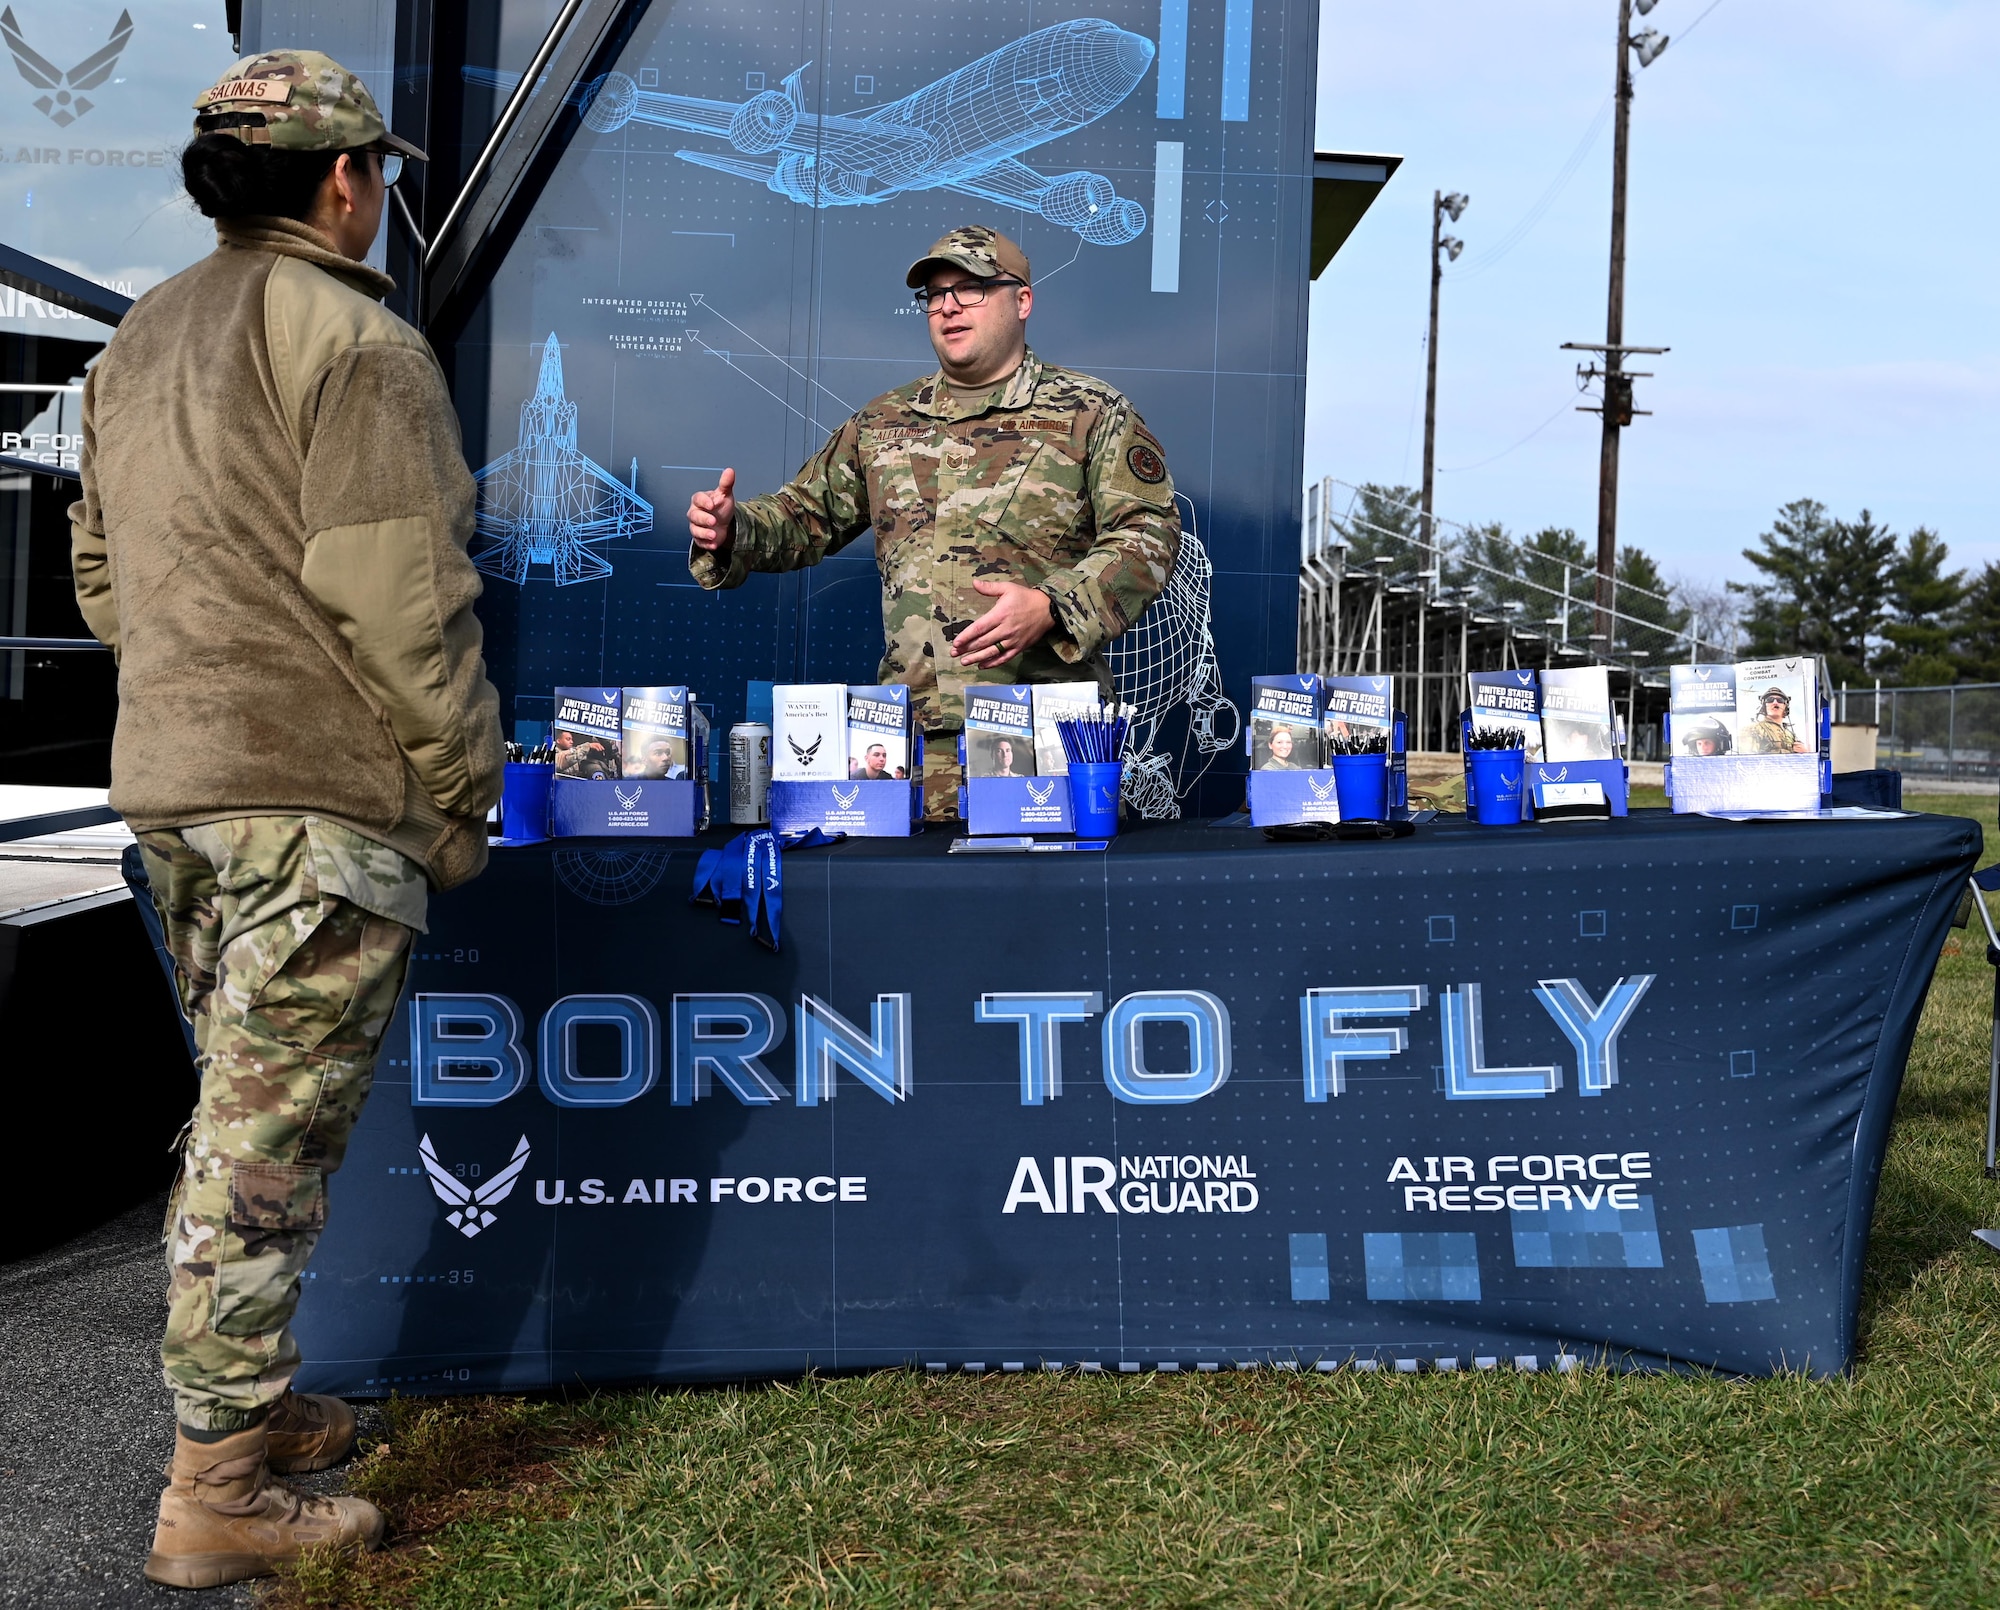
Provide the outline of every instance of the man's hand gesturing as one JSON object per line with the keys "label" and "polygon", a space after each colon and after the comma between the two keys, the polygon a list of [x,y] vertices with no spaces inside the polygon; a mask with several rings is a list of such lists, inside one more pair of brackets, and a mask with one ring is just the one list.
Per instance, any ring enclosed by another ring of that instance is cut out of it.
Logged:
{"label": "man's hand gesturing", "polygon": [[1012,581],[983,577],[974,581],[975,591],[997,600],[993,607],[961,631],[953,646],[955,658],[962,664],[986,670],[1014,659],[1049,633],[1053,625],[1052,606],[1047,594]]}
{"label": "man's hand gesturing", "polygon": [[688,513],[688,523],[692,542],[697,549],[720,556],[727,553],[733,539],[733,523],[735,508],[733,492],[735,473],[734,468],[724,468],[714,490],[697,492],[692,497]]}

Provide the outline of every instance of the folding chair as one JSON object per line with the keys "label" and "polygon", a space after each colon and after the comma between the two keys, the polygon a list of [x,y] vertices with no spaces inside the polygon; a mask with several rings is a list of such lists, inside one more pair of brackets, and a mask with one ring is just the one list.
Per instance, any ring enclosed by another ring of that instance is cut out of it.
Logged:
{"label": "folding chair", "polygon": [[[1979,914],[1987,938],[1986,959],[1995,970],[1995,1005],[1989,1068],[1989,1096],[1986,1135],[1985,1172],[1987,1179],[2000,1178],[2000,1113],[2000,933],[1985,902],[1984,893],[2000,890],[2000,866],[1995,866],[1973,876],[1968,883],[1967,903]],[[2000,1229],[1975,1229],[1972,1233],[1976,1238],[2000,1251]]]}

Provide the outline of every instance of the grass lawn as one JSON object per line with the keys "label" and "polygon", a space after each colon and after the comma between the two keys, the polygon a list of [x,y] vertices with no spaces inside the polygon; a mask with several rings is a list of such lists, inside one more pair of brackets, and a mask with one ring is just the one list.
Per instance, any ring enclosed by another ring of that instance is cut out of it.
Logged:
{"label": "grass lawn", "polygon": [[[1288,1375],[930,1378],[904,1373],[751,1389],[650,1391],[557,1402],[416,1400],[392,1403],[351,1483],[390,1511],[398,1541],[361,1565],[314,1559],[275,1590],[273,1605],[497,1606],[1434,1605],[2000,1604],[2000,1256],[1968,1238],[1973,1225],[2000,1223],[2000,1192],[1980,1170],[1992,977],[1979,942],[1949,940],[1911,1060],[1877,1210],[1856,1372],[1844,1382],[1746,1381],[1630,1375]],[[1919,808],[1992,819],[1992,800],[1947,796],[1910,801]]]}

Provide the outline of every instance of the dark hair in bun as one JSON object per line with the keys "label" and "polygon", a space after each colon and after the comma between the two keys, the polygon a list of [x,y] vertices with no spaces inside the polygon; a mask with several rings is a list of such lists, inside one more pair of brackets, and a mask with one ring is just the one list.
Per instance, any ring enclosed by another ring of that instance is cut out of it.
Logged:
{"label": "dark hair in bun", "polygon": [[216,220],[268,215],[302,221],[310,211],[321,184],[339,156],[339,151],[298,151],[246,143],[227,133],[209,133],[196,136],[180,153],[182,183],[201,214]]}

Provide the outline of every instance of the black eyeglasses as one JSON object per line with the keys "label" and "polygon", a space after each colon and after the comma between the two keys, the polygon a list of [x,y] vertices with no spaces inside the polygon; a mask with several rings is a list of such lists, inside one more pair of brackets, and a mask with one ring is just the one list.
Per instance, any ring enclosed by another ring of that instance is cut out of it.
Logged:
{"label": "black eyeglasses", "polygon": [[927,313],[943,306],[945,298],[950,297],[960,308],[972,308],[982,305],[992,289],[1004,286],[1022,286],[1027,282],[1011,277],[995,277],[989,279],[964,281],[947,287],[937,288],[924,287],[913,291],[913,301]]}

